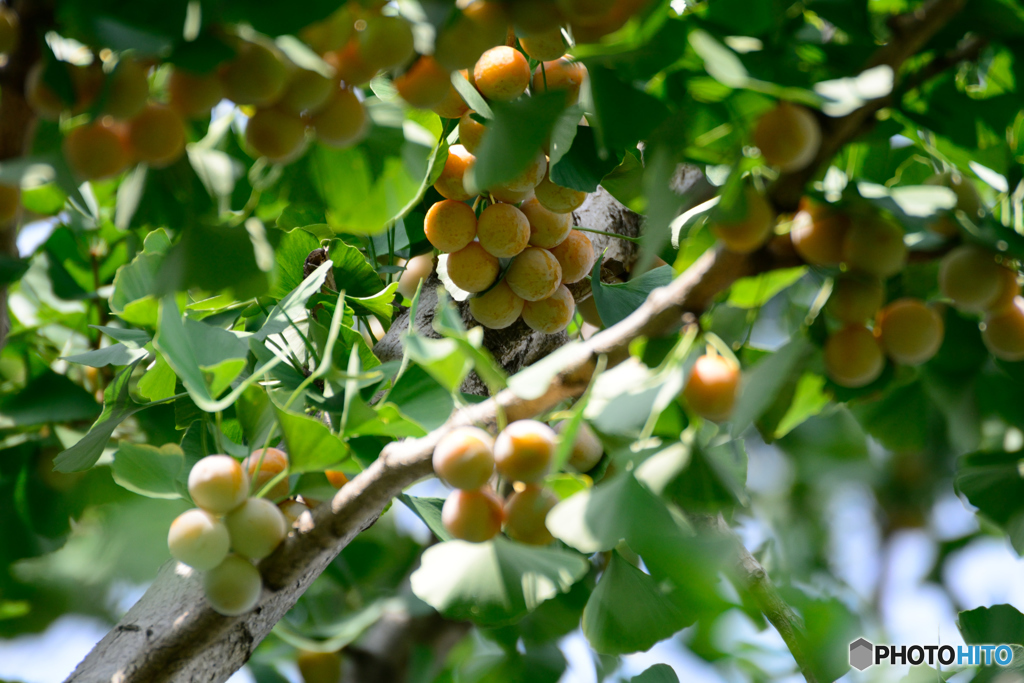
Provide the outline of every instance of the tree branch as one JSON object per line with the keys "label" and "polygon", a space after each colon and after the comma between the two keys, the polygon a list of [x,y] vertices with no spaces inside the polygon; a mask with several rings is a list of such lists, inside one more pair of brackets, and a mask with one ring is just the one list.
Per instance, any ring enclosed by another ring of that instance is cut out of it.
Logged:
{"label": "tree branch", "polygon": [[[654,291],[631,316],[585,341],[562,348],[564,367],[539,397],[525,400],[509,390],[453,414],[446,424],[424,437],[389,444],[374,463],[344,486],[330,502],[312,511],[312,522],[291,534],[276,552],[259,564],[266,585],[258,608],[246,615],[229,619],[213,612],[203,597],[199,577],[169,562],[149,590],[76,669],[67,681],[110,681],[148,683],[171,681],[224,681],[245,662],[251,652],[333,558],[357,535],[375,521],[389,501],[407,486],[432,473],[431,458],[436,443],[455,426],[470,424],[494,425],[499,406],[511,421],[533,417],[581,394],[592,377],[598,356],[605,355],[611,366],[628,356],[628,347],[634,338],[660,336],[677,330],[687,318],[703,312],[715,296],[743,277],[798,264],[787,236],[750,255],[738,255],[716,248],[708,251],[670,284]],[[882,104],[877,100],[826,126],[822,147],[814,163],[802,171],[781,176],[769,190],[779,209],[795,209],[807,181],[862,129]],[[929,0],[921,8],[895,22],[893,42],[881,49],[872,64],[888,64],[897,70],[906,58],[920,49],[962,6],[965,0]],[[749,584],[762,594],[763,608],[770,618],[778,616],[778,627],[797,657],[803,651],[798,629],[785,629],[800,622],[770,588],[763,568],[740,557]]]}

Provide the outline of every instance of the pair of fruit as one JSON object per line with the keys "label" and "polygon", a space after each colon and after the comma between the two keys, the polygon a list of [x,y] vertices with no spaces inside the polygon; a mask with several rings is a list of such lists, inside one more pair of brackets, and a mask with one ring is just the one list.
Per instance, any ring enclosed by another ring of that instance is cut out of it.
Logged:
{"label": "pair of fruit", "polygon": [[[818,121],[814,114],[804,107],[787,102],[782,102],[760,116],[753,131],[753,142],[759,148],[766,163],[784,172],[795,172],[807,167],[816,157],[820,148],[822,136]],[[746,254],[757,250],[768,241],[774,230],[776,214],[768,199],[751,184],[743,188],[743,208],[727,218],[720,217],[712,223],[712,232],[727,249],[736,253]]]}
{"label": "pair of fruit", "polygon": [[250,471],[255,475],[255,482],[266,482],[275,475],[266,476],[261,466],[261,460],[268,463],[268,471],[275,467],[274,463],[286,456],[280,451],[270,449],[265,453],[256,452],[241,464],[228,455],[213,455],[205,457],[193,466],[188,479],[188,491],[197,508],[184,512],[172,522],[168,536],[168,544],[171,556],[197,570],[204,571],[203,582],[204,591],[211,605],[217,612],[229,616],[244,614],[257,605],[262,589],[262,578],[252,562],[267,556],[285,539],[289,526],[283,512],[269,499],[250,497]]}
{"label": "pair of fruit", "polygon": [[[442,521],[446,529],[456,538],[473,542],[483,542],[495,536],[503,527],[509,537],[528,544],[545,545],[554,541],[545,524],[546,515],[558,501],[558,497],[541,483],[550,470],[558,441],[557,433],[544,423],[534,420],[520,420],[510,424],[494,439],[484,430],[474,427],[456,428],[443,437],[435,449],[433,459],[434,472],[444,481],[455,488],[442,507]],[[585,423],[580,423],[568,464],[582,471],[591,470],[603,454],[600,442]],[[506,481],[515,482],[515,492],[503,503],[492,491],[488,483],[496,470]]]}
{"label": "pair of fruit", "polygon": [[984,315],[982,338],[988,349],[995,357],[1012,362],[1024,360],[1024,303],[1019,296],[1020,292],[1016,271],[997,262],[995,253],[979,245],[965,244],[950,251],[941,261],[939,272],[939,286],[943,294],[952,300],[957,308],[967,313]]}

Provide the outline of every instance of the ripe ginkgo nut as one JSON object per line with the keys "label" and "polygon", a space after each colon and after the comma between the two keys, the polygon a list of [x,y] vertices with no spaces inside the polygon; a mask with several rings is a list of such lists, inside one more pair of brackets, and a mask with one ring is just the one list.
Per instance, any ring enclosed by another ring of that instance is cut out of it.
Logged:
{"label": "ripe ginkgo nut", "polygon": [[249,494],[249,480],[241,465],[232,457],[225,455],[209,455],[198,461],[190,472],[188,480],[188,490],[193,501],[197,506],[215,514],[224,514],[244,503]]}
{"label": "ripe ginkgo nut", "polygon": [[547,545],[553,542],[554,538],[546,526],[546,518],[551,509],[560,501],[553,491],[537,484],[528,484],[521,490],[514,493],[506,500],[504,508],[505,523],[504,530],[509,537],[520,542],[532,545]]}
{"label": "ripe ginkgo nut", "polygon": [[264,498],[249,498],[243,504],[226,515],[224,521],[230,534],[232,550],[239,555],[251,559],[261,559],[274,551],[287,534],[288,524],[281,510],[272,502]]}
{"label": "ripe ginkgo nut", "polygon": [[487,490],[454,490],[448,497],[442,507],[442,522],[446,530],[455,538],[476,543],[487,541],[499,533],[503,522],[503,507],[501,502],[494,494]]}
{"label": "ripe ginkgo nut", "polygon": [[237,555],[230,555],[219,565],[203,574],[203,584],[204,592],[212,608],[223,616],[239,616],[252,610],[259,601],[262,589],[262,579],[258,570],[247,560]]}
{"label": "ripe ginkgo nut", "polygon": [[230,539],[227,527],[215,516],[203,510],[196,508],[187,511],[178,516],[171,524],[168,534],[168,548],[173,558],[200,571],[212,569],[220,564],[228,554],[230,547]]}
{"label": "ripe ginkgo nut", "polygon": [[539,481],[548,473],[554,456],[557,440],[556,434],[547,424],[534,420],[520,420],[511,423],[500,433],[495,441],[494,452],[496,467],[499,473],[506,479],[511,481],[532,482]]}
{"label": "ripe ginkgo nut", "polygon": [[477,427],[466,426],[453,429],[440,440],[435,448],[432,459],[434,471],[446,484],[458,489],[472,490],[482,488],[494,473],[493,439],[487,432]]}
{"label": "ripe ginkgo nut", "polygon": [[881,347],[872,332],[862,325],[850,325],[830,335],[824,347],[824,361],[827,374],[838,385],[849,388],[858,388],[868,385],[879,377],[884,369],[885,360]]}
{"label": "ripe ginkgo nut", "polygon": [[683,391],[683,395],[689,408],[702,417],[717,422],[729,419],[736,401],[740,378],[740,369],[730,360],[718,355],[703,355],[696,360]]}

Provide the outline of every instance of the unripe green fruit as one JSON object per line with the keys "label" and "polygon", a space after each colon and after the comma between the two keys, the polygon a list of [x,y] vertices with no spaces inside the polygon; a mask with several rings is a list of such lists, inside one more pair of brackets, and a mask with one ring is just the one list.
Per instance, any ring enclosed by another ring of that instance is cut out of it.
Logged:
{"label": "unripe green fruit", "polygon": [[246,501],[249,493],[249,480],[239,462],[226,455],[210,455],[200,460],[193,466],[188,479],[188,488],[191,498],[198,507],[215,514],[226,514]]}
{"label": "unripe green fruit", "polygon": [[0,6],[0,54],[8,54],[14,51],[18,42],[20,21],[16,12],[8,6]]}
{"label": "unripe green fruit", "polygon": [[139,114],[145,108],[149,94],[149,89],[147,69],[136,61],[131,59],[122,59],[118,64],[111,77],[106,101],[103,107],[103,112],[120,120],[128,120]]}
{"label": "unripe green fruit", "polygon": [[524,303],[522,314],[524,322],[532,329],[543,334],[555,334],[565,329],[571,321],[575,313],[575,301],[571,293],[564,285],[559,285],[555,292],[549,297],[538,301],[528,301]]}
{"label": "unripe green fruit", "polygon": [[287,86],[276,107],[291,114],[298,115],[304,112],[311,114],[320,110],[330,99],[338,85],[337,80],[328,78],[317,72],[300,68],[291,77]]}
{"label": "unripe green fruit", "polygon": [[269,555],[281,542],[287,534],[288,528],[287,522],[281,510],[271,501],[261,498],[249,498],[240,506],[226,515],[224,521],[231,538],[231,545],[234,552],[249,559],[261,559]]}
{"label": "unripe green fruit", "polygon": [[553,295],[560,285],[562,276],[561,268],[556,258],[550,251],[537,247],[529,247],[516,257],[507,271],[505,280],[515,294],[526,301],[539,301]]}
{"label": "unripe green fruit", "polygon": [[873,212],[854,217],[845,237],[843,247],[843,260],[851,270],[869,274],[881,279],[885,279],[894,275],[902,270],[907,261],[907,249],[904,242],[902,228]]}
{"label": "unripe green fruit", "polygon": [[718,355],[705,355],[698,358],[693,367],[683,392],[684,397],[690,409],[702,417],[717,422],[728,419],[733,410],[738,392],[740,377],[740,370],[733,362]]}
{"label": "unripe green fruit", "polygon": [[974,245],[961,245],[950,252],[941,260],[938,279],[940,289],[944,295],[950,298],[959,309],[970,312],[980,312],[989,308],[999,299],[1004,287],[1004,278],[1001,267],[996,263],[994,253],[982,247]]}
{"label": "unripe green fruit", "polygon": [[284,92],[289,80],[289,68],[276,50],[258,43],[244,42],[240,44],[237,56],[232,60],[221,66],[219,74],[225,97],[240,105],[268,106],[276,102]]}
{"label": "unripe green fruit", "polygon": [[335,91],[331,99],[311,117],[310,124],[315,131],[319,142],[331,147],[342,148],[354,145],[366,135],[368,128],[368,119],[364,106],[352,90],[343,88]]}
{"label": "unripe green fruit", "polygon": [[442,508],[442,522],[447,531],[456,538],[471,542],[484,542],[494,537],[500,531],[503,520],[503,512],[502,503],[489,490],[477,490],[473,491],[455,490],[447,498]]}
{"label": "unripe green fruit", "polygon": [[409,22],[400,17],[377,15],[367,20],[365,29],[359,35],[359,46],[360,54],[367,63],[378,69],[385,69],[402,65],[411,59],[415,53],[413,32]]}
{"label": "unripe green fruit", "polygon": [[885,290],[881,281],[871,276],[849,274],[838,277],[824,309],[838,321],[848,324],[861,324],[873,318],[884,302]]}
{"label": "unripe green fruit", "polygon": [[983,341],[993,356],[1006,361],[1015,362],[1024,360],[1024,299],[1017,297],[1012,305],[996,313],[990,314],[985,321],[985,327],[982,333]]}
{"label": "unripe green fruit", "polygon": [[[587,422],[580,422],[577,428],[576,434],[568,460],[568,465],[580,473],[588,472],[596,466],[601,459],[604,451],[603,446],[591,427]],[[556,431],[561,437],[567,429],[569,421],[559,423],[556,427]]]}
{"label": "unripe green fruit", "polygon": [[920,365],[934,357],[941,347],[944,335],[944,325],[941,316],[934,310],[918,299],[904,298],[892,302],[882,309],[876,322],[875,333],[887,355],[895,361],[905,365]]}
{"label": "unripe green fruit", "polygon": [[560,500],[551,490],[536,484],[529,484],[509,497],[504,506],[505,524],[504,530],[509,537],[522,543],[533,545],[548,545],[555,540],[547,528],[545,522],[547,514]]}
{"label": "unripe green fruit", "polygon": [[838,385],[850,388],[858,388],[868,385],[880,376],[885,366],[885,360],[880,346],[871,331],[861,325],[851,325],[829,336],[824,349],[824,361],[827,374]]}
{"label": "unripe green fruit", "polygon": [[557,440],[556,434],[547,424],[534,420],[520,420],[511,423],[499,434],[495,442],[494,453],[497,470],[506,479],[511,481],[530,482],[540,481],[548,472],[554,456]]}
{"label": "unripe green fruit", "polygon": [[217,612],[225,616],[239,616],[250,611],[258,604],[262,589],[262,579],[259,572],[248,560],[236,555],[229,555],[221,564],[203,575],[204,592],[212,608]]}
{"label": "unripe green fruit", "polygon": [[434,451],[432,461],[435,473],[446,483],[455,488],[469,490],[479,489],[487,483],[494,471],[493,439],[485,430],[467,426],[454,429],[440,440]]}
{"label": "unripe green fruit", "polygon": [[503,280],[481,296],[469,298],[469,309],[474,319],[487,329],[504,329],[516,322],[522,313],[525,301],[513,292],[507,281]]}
{"label": "unripe green fruit", "polygon": [[206,511],[199,509],[191,509],[181,514],[172,522],[168,534],[168,545],[171,557],[195,569],[203,571],[212,569],[220,564],[228,554],[230,547],[230,539],[228,530],[224,523]]}
{"label": "unripe green fruit", "polygon": [[297,664],[304,683],[340,683],[342,674],[342,659],[336,652],[311,652],[305,651],[300,653],[297,659]]}

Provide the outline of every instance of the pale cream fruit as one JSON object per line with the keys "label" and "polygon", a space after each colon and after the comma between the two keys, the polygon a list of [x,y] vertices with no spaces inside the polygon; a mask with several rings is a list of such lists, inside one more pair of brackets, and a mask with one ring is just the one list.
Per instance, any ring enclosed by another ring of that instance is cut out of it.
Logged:
{"label": "pale cream fruit", "polygon": [[261,559],[271,554],[280,544],[288,532],[288,524],[282,511],[272,502],[263,498],[249,498],[240,506],[226,515],[224,521],[230,535],[232,548],[235,553],[250,559]]}
{"label": "pale cream fruit", "polygon": [[229,555],[220,565],[206,572],[203,576],[203,588],[208,601],[215,611],[225,616],[239,616],[252,610],[258,604],[262,590],[262,579],[259,572],[248,560],[236,555]]}
{"label": "pale cream fruit", "polygon": [[999,300],[1005,285],[1002,269],[995,261],[995,253],[976,245],[961,245],[944,256],[940,264],[938,280],[940,289],[944,295],[951,299],[956,307],[967,312],[980,312],[990,308]]}
{"label": "pale cream fruit", "polygon": [[228,554],[230,546],[229,531],[221,520],[202,509],[191,509],[178,516],[171,524],[168,535],[168,546],[171,556],[178,561],[201,571],[212,569],[220,564]]}
{"label": "pale cream fruit", "polygon": [[249,493],[249,481],[240,463],[228,455],[209,455],[198,461],[190,472],[188,480],[188,490],[193,501],[198,507],[215,514],[226,514],[246,501]]}

